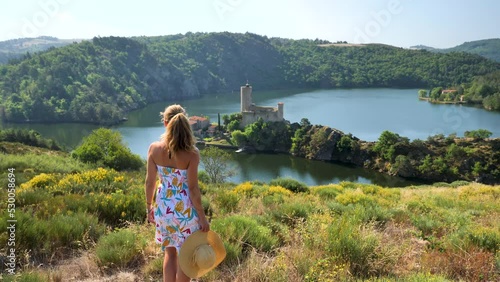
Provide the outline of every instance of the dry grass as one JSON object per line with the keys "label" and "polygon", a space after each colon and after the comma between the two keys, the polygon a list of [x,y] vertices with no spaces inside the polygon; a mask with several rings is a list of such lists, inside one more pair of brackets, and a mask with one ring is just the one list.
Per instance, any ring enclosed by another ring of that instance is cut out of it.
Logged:
{"label": "dry grass", "polygon": [[500,274],[495,269],[495,259],[492,253],[483,251],[476,248],[472,248],[468,250],[456,250],[458,251],[446,250],[443,252],[436,251],[436,250],[425,253],[422,259],[422,265],[432,273],[445,275],[455,280],[464,281],[500,281]]}

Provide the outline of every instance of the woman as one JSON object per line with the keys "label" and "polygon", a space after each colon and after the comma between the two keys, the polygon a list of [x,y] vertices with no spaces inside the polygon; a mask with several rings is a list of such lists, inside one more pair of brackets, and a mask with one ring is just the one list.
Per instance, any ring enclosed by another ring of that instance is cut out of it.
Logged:
{"label": "woman", "polygon": [[[147,208],[147,217],[149,222],[154,222],[156,226],[156,242],[161,245],[165,253],[163,265],[163,281],[186,281],[190,280],[178,266],[177,257],[180,248],[187,236],[198,230],[208,232],[210,228],[201,203],[201,194],[198,184],[198,167],[200,159],[199,151],[195,146],[195,139],[184,109],[179,105],[170,105],[162,114],[162,119],[166,130],[160,141],[154,142],[149,146],[147,161],[147,171],[145,184]],[[153,199],[156,188],[156,178],[158,174],[161,183],[157,190],[154,205]]]}

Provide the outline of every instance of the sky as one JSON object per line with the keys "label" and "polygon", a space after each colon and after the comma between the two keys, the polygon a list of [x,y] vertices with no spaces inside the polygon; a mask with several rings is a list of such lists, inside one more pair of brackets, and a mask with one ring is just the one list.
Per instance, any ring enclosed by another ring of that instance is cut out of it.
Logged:
{"label": "sky", "polygon": [[496,0],[144,0],[138,1],[98,0],[2,0],[0,7],[0,41],[26,37],[51,36],[63,39],[88,39],[98,36],[152,36],[167,35],[190,32],[230,32],[243,33],[248,32],[273,37],[296,39],[322,39],[332,41],[346,41],[350,43],[383,43],[405,48],[421,44],[437,48],[450,48],[468,41],[492,38],[500,38],[500,1]]}

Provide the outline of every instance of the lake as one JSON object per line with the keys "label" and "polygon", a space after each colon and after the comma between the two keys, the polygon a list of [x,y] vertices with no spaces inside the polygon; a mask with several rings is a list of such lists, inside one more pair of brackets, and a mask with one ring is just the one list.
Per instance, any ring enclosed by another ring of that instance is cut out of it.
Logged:
{"label": "lake", "polygon": [[[254,86],[253,101],[256,105],[269,106],[276,106],[278,102],[284,102],[284,117],[291,122],[299,122],[303,118],[307,118],[313,124],[320,124],[335,128],[367,141],[376,141],[383,130],[387,130],[412,139],[425,139],[429,136],[439,134],[449,135],[453,132],[462,137],[464,132],[481,128],[489,130],[493,133],[492,137],[500,137],[500,113],[487,111],[479,108],[456,105],[447,105],[433,104],[418,100],[418,89],[346,89],[301,91],[274,91],[270,92],[258,91],[258,87]],[[335,183],[342,181],[355,181],[393,187],[413,184],[413,182],[358,168],[352,168],[330,163],[306,160],[285,155],[262,154],[250,155],[233,153],[235,160],[232,164],[237,174],[229,180],[236,182],[251,180],[268,181],[279,176],[288,176],[312,185]],[[190,115],[199,115],[208,116],[212,122],[217,122],[217,115],[231,114],[240,111],[240,92],[229,94],[202,97],[198,99],[157,103],[130,113],[128,121],[112,128],[121,132],[125,141],[132,151],[145,158],[148,146],[152,141],[157,140],[164,130],[159,114],[169,104],[178,103],[184,106]],[[34,129],[47,137],[53,138],[70,148],[74,147],[97,126],[85,124],[4,124],[3,127],[20,127]]]}

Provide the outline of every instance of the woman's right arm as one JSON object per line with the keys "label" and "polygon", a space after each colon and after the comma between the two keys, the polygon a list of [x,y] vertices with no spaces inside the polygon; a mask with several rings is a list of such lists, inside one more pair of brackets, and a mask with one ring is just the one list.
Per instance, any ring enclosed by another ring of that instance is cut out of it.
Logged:
{"label": "woman's right arm", "polygon": [[148,151],[147,162],[147,169],[145,183],[145,191],[146,201],[147,217],[149,222],[154,222],[153,207],[153,200],[155,188],[156,183],[157,169],[156,165],[153,159],[153,154],[154,148],[153,144],[151,144]]}

